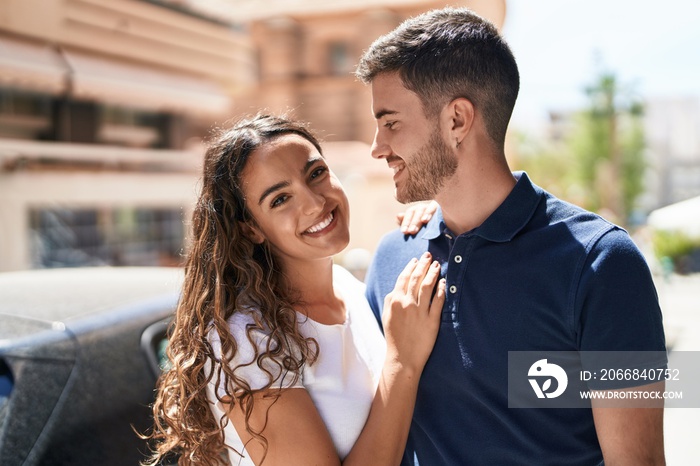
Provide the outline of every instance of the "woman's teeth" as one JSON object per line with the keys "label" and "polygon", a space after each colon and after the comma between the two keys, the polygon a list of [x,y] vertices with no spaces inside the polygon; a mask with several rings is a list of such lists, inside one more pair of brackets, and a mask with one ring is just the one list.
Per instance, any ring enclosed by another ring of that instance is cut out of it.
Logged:
{"label": "woman's teeth", "polygon": [[330,212],[328,216],[321,222],[316,225],[313,226],[306,231],[306,233],[315,233],[322,230],[328,226],[332,221],[334,217],[334,216],[333,212]]}

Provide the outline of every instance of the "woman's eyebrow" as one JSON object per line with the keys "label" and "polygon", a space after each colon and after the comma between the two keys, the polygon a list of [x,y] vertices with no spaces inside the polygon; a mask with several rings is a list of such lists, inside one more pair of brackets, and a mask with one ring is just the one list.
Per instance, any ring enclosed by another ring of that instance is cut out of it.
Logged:
{"label": "woman's eyebrow", "polygon": [[282,181],[284,182],[277,183],[271,186],[264,191],[261,196],[258,203],[260,205],[264,202],[265,198],[274,192],[279,190],[290,185],[289,181]]}
{"label": "woman's eyebrow", "polygon": [[[259,199],[258,204],[260,205],[264,202],[265,198],[274,192],[290,185],[290,181],[284,181],[275,184],[266,189],[262,194]],[[312,167],[318,162],[324,160],[322,156],[314,157],[308,160],[301,171],[302,175],[305,175],[309,170]]]}

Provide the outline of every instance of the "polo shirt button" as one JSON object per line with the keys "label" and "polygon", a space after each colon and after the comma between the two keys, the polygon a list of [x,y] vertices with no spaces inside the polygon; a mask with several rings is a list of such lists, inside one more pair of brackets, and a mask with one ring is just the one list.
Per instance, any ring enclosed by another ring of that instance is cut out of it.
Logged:
{"label": "polo shirt button", "polygon": [[449,289],[450,293],[455,294],[457,291],[457,287],[455,285],[451,285]]}
{"label": "polo shirt button", "polygon": [[462,261],[462,257],[461,255],[457,255],[454,257],[454,261],[457,263],[461,263]]}

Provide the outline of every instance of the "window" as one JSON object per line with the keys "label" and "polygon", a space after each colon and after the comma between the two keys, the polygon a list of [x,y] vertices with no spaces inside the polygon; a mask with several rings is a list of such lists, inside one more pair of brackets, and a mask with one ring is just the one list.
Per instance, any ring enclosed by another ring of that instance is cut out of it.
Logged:
{"label": "window", "polygon": [[145,329],[141,337],[141,346],[153,373],[157,378],[162,372],[170,370],[172,363],[167,355],[167,349],[169,341],[168,334],[168,328],[170,324],[170,317],[168,319],[154,323]]}
{"label": "window", "polygon": [[102,113],[101,123],[98,135],[98,142],[121,145],[131,147],[139,147],[144,148],[159,147],[162,143],[162,138],[163,116],[159,114],[121,107],[111,106],[102,106]]}
{"label": "window", "polygon": [[331,42],[328,49],[330,74],[339,76],[342,75],[348,75],[353,71],[354,61],[351,56],[350,49],[347,43],[341,42]]}
{"label": "window", "polygon": [[32,263],[35,268],[43,268],[110,265],[117,266],[180,266],[184,237],[184,227],[180,209],[115,208],[101,209],[63,209],[35,209],[30,212],[30,227],[32,234]]}
{"label": "window", "polygon": [[0,137],[23,139],[38,139],[39,135],[51,128],[51,97],[47,95],[6,88],[0,88]]}

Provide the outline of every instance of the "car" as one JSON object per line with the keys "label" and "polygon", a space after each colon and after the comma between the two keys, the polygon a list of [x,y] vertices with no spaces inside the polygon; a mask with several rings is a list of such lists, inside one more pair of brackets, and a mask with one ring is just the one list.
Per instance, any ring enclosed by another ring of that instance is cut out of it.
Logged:
{"label": "car", "polygon": [[148,445],[136,434],[147,432],[152,423],[151,405],[157,378],[167,360],[164,355],[167,328],[172,319],[183,278],[182,268],[150,267],[99,267],[87,268],[47,269],[0,273],[0,466],[61,465],[138,465],[146,456]]}

